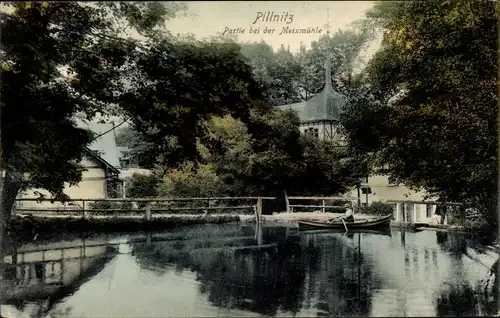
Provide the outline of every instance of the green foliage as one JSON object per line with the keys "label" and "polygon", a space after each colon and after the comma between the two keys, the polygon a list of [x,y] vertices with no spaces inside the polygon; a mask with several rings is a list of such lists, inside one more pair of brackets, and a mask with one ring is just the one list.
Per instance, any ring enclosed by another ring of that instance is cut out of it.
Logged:
{"label": "green foliage", "polygon": [[251,70],[240,54],[238,45],[230,43],[180,42],[169,39],[156,39],[148,44],[149,50],[136,53],[136,68],[130,75],[133,79],[132,88],[121,97],[120,104],[127,115],[131,117],[135,128],[145,137],[146,141],[155,143],[159,161],[168,166],[175,166],[186,160],[192,160],[200,158],[196,146],[196,137],[205,135],[205,121],[213,115],[221,115],[230,114],[245,121],[249,119],[249,111],[255,99],[259,98],[260,94],[252,78]]}
{"label": "green foliage", "polygon": [[359,213],[371,215],[385,216],[393,213],[393,207],[389,204],[381,202],[373,202],[371,205],[367,206],[356,207],[356,213]]}
{"label": "green foliage", "polygon": [[[265,136],[274,130],[263,122],[273,120],[263,117],[276,116],[266,107],[300,101],[319,91],[324,83],[324,64],[326,54],[334,61],[333,74],[351,72],[354,64],[371,35],[367,28],[355,26],[349,31],[335,33],[330,39],[325,37],[314,43],[313,48],[294,55],[283,46],[275,52],[266,42],[239,44],[232,41],[217,41],[206,43],[192,40],[181,43],[172,39],[154,39],[151,48],[135,57],[138,68],[129,73],[134,82],[132,91],[123,96],[121,103],[129,117],[133,118],[135,128],[142,136],[127,133],[127,144],[141,160],[141,166],[152,167],[157,162],[166,167],[176,167],[184,161],[203,161],[196,145],[200,140],[209,148],[218,147],[221,141],[210,140],[208,119],[212,116],[230,115],[243,121],[253,138],[252,148],[266,148],[270,152],[262,154],[255,159],[282,161],[288,156],[298,158],[287,149],[281,158],[271,156],[274,151],[271,144],[263,144],[274,139]],[[152,107],[143,107],[145,100]],[[312,83],[306,87],[304,81]],[[225,79],[221,84],[217,79]],[[267,106],[262,106],[260,98]],[[250,108],[256,111],[252,115]],[[345,85],[339,81],[338,86]],[[297,133],[294,138],[299,138]]]}
{"label": "green foliage", "polygon": [[367,46],[369,41],[373,38],[373,33],[370,28],[363,24],[353,25],[348,29],[339,31],[329,36],[324,36],[317,40],[312,42],[310,50],[302,49],[299,54],[299,59],[301,63],[302,74],[298,78],[300,84],[299,86],[303,89],[304,97],[318,93],[324,85],[324,67],[326,58],[331,61],[331,70],[334,81],[333,85],[345,93],[357,63],[361,62],[360,55]]}
{"label": "green foliage", "polygon": [[498,102],[497,96],[498,54],[498,4],[490,1],[394,2],[378,2],[369,15],[385,32],[382,48],[370,62],[364,79],[370,86],[370,92],[351,110],[349,132],[350,140],[357,146],[360,153],[375,151],[378,164],[387,168],[390,177],[413,188],[422,188],[443,200],[464,202],[480,210],[491,224],[498,224],[497,199],[497,124]]}
{"label": "green foliage", "polygon": [[345,154],[327,142],[322,142],[300,134],[297,115],[290,111],[272,111],[260,114],[253,112],[250,124],[256,133],[250,135],[248,127],[240,121],[229,116],[212,118],[207,124],[208,135],[198,140],[198,147],[203,163],[199,164],[189,163],[178,169],[167,170],[160,192],[163,196],[213,196],[282,196],[284,189],[290,195],[330,195],[344,192],[358,181],[353,176],[352,166],[344,162]]}
{"label": "green foliage", "polygon": [[[1,144],[2,152],[0,168],[7,172],[3,184],[3,210],[7,212],[21,187],[38,187],[47,189],[59,199],[64,199],[64,183],[75,184],[81,180],[82,168],[79,164],[85,147],[94,137],[86,131],[75,128],[74,118],[79,113],[92,120],[97,114],[118,114],[132,121],[134,130],[125,131],[120,137],[122,143],[132,148],[132,154],[141,159],[141,165],[148,167],[174,168],[158,190],[163,193],[183,195],[249,194],[276,195],[287,189],[290,194],[343,192],[352,182],[352,165],[343,163],[346,156],[326,143],[317,143],[299,134],[297,117],[293,112],[271,112],[267,106],[301,100],[309,88],[300,86],[299,79],[304,77],[300,65],[304,60],[311,66],[307,75],[323,79],[322,40],[301,60],[283,48],[273,53],[265,44],[241,46],[230,41],[206,42],[174,38],[159,29],[165,21],[184,9],[186,5],[175,3],[121,2],[88,4],[77,2],[25,2],[8,4],[13,10],[1,15],[2,39],[2,60],[1,103],[2,121]],[[334,36],[338,50],[334,53],[338,65],[351,63],[360,50],[363,37],[355,37],[358,44],[340,45],[351,42],[351,37],[341,32]],[[155,193],[154,181],[136,180],[137,187],[132,189],[139,195]],[[145,38],[141,41],[125,38],[127,32],[138,33]],[[210,118],[227,116],[240,121],[218,122]],[[145,182],[148,186],[141,189],[140,182]],[[315,93],[320,88],[312,85]]]}
{"label": "green foliage", "polygon": [[12,218],[9,223],[9,230],[14,233],[51,233],[55,232],[64,233],[115,232],[125,232],[162,230],[176,228],[190,225],[209,224],[220,224],[238,222],[240,219],[238,215],[218,215],[216,216],[208,215],[203,217],[198,216],[190,218],[183,216],[175,216],[155,219],[154,222],[148,222],[141,218],[94,218],[86,219],[70,217],[66,218],[27,217],[23,218]]}
{"label": "green foliage", "polygon": [[64,183],[75,184],[80,181],[82,168],[79,164],[85,146],[92,141],[92,136],[86,131],[76,128],[73,119],[76,114],[83,113],[90,120],[98,113],[107,113],[112,110],[110,104],[118,101],[116,97],[124,88],[123,81],[119,80],[122,70],[138,43],[130,38],[124,39],[120,33],[124,28],[145,30],[161,23],[172,15],[176,9],[161,11],[163,4],[133,3],[115,3],[117,10],[111,10],[107,3],[95,3],[91,5],[79,2],[7,2],[0,15],[2,68],[2,79],[0,84],[1,104],[1,156],[0,169],[6,173],[2,183],[2,211],[9,217],[13,201],[20,189],[32,187],[47,189],[59,199],[64,199]]}
{"label": "green foliage", "polygon": [[346,30],[340,30],[329,37],[325,36],[311,43],[311,48],[307,49],[303,45],[297,54],[293,54],[283,46],[275,52],[269,44],[263,42],[242,44],[242,54],[248,58],[249,63],[252,67],[254,76],[262,91],[264,100],[268,105],[275,106],[293,103],[309,99],[323,88],[324,84],[325,62],[326,58],[330,59],[335,86],[346,92],[349,79],[353,73],[357,62],[361,62],[360,55],[374,35],[371,30],[371,26],[366,23],[354,23]]}
{"label": "green foliage", "polygon": [[293,103],[301,100],[301,96],[296,88],[296,80],[300,77],[301,69],[295,57],[282,46],[276,53],[270,45],[262,41],[259,43],[247,43],[241,45],[241,51],[244,56],[248,58],[249,62],[252,67],[254,76],[256,80],[259,84],[264,96],[264,100],[268,105],[275,106]]}
{"label": "green foliage", "polygon": [[154,197],[158,196],[157,187],[160,181],[159,177],[153,174],[149,175],[145,175],[136,173],[134,173],[126,183],[126,196],[129,198],[141,198]]}
{"label": "green foliage", "polygon": [[97,210],[98,213],[100,209],[101,210],[107,210],[111,209],[122,210],[125,212],[132,210],[132,202],[122,202],[102,201],[97,201],[89,204],[89,208],[92,210]]}
{"label": "green foliage", "polygon": [[153,143],[146,141],[144,137],[132,127],[128,126],[121,129],[117,131],[116,140],[117,146],[123,147],[127,147],[129,150],[129,154],[131,162],[141,167],[146,168],[153,168],[156,161],[156,153],[155,146]]}
{"label": "green foliage", "polygon": [[163,182],[159,187],[158,191],[161,196],[180,197],[212,197],[220,195],[219,190],[222,185],[221,181],[215,173],[213,167],[209,165],[200,164],[194,169],[194,163],[187,163],[179,168],[173,169],[164,177]]}

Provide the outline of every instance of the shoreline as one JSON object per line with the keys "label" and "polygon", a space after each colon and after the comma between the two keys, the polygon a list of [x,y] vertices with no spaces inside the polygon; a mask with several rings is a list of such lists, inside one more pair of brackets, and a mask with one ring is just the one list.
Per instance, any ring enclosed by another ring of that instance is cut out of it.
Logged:
{"label": "shoreline", "polygon": [[[150,220],[146,220],[144,215],[122,215],[108,216],[96,215],[89,218],[73,215],[39,215],[18,215],[13,217],[9,223],[8,232],[13,232],[31,234],[51,232],[127,232],[163,230],[189,225],[204,224],[216,224],[233,223],[252,224],[256,223],[255,215],[245,214],[172,214],[153,215]],[[262,215],[260,219],[262,224],[285,224],[295,223],[298,219],[319,220],[324,220],[344,215],[343,213],[321,212],[298,212],[292,213],[283,212],[270,215]],[[485,233],[488,229],[467,228],[463,226],[391,221],[390,227],[414,231],[428,230],[449,232],[468,233]],[[378,216],[358,214],[355,216],[370,219]]]}

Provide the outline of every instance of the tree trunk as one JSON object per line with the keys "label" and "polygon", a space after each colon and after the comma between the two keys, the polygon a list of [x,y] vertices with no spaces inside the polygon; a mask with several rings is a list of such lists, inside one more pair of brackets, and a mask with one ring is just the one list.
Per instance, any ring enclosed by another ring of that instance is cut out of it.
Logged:
{"label": "tree trunk", "polygon": [[445,205],[438,205],[437,209],[436,214],[440,216],[440,220],[439,224],[443,225],[444,223],[447,212],[447,206]]}
{"label": "tree trunk", "polygon": [[0,206],[1,224],[4,225],[10,218],[12,209],[14,205],[17,196],[22,185],[22,181],[16,174],[11,172],[7,170],[3,179],[1,193]]}

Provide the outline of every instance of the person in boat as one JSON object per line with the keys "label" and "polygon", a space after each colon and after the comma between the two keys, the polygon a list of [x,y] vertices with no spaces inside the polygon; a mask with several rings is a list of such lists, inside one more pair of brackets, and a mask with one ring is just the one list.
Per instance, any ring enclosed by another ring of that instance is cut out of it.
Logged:
{"label": "person in boat", "polygon": [[345,204],[344,206],[346,210],[344,217],[342,219],[346,222],[354,222],[353,210],[352,209],[350,205],[351,204]]}

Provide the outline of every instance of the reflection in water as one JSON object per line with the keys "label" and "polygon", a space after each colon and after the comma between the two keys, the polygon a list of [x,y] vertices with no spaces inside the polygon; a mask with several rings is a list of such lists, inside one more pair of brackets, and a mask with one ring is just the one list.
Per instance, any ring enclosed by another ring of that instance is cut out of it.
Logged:
{"label": "reflection in water", "polygon": [[16,255],[8,255],[5,260],[9,265],[10,293],[2,286],[8,302],[26,315],[51,317],[64,316],[110,317],[165,316],[245,316],[256,315],[279,316],[417,316],[488,315],[498,310],[498,265],[498,255],[478,244],[474,238],[456,234],[426,231],[415,233],[398,232],[384,233],[301,233],[285,227],[226,225],[209,225],[159,233],[153,233],[97,242],[55,242],[40,246],[18,246]]}

